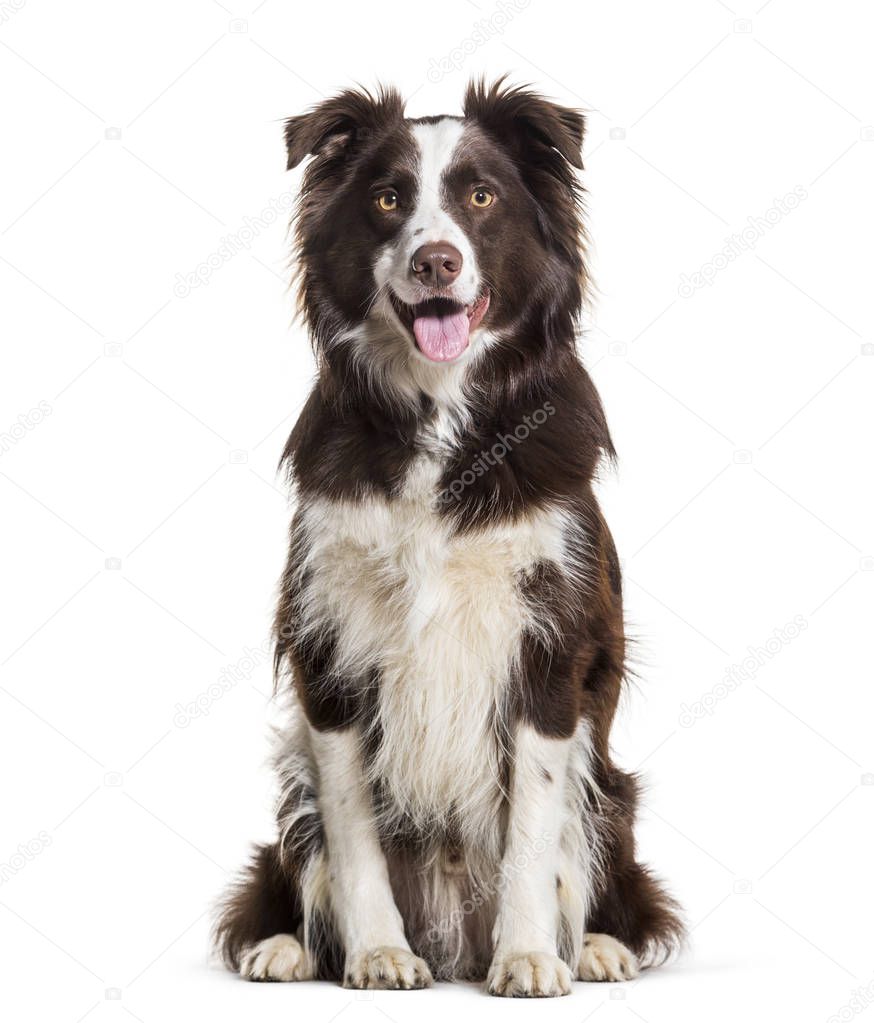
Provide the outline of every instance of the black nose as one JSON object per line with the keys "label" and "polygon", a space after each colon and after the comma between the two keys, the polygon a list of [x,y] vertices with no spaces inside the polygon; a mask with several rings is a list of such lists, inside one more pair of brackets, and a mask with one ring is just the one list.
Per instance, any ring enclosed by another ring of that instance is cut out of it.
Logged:
{"label": "black nose", "polygon": [[420,246],[413,255],[411,266],[413,275],[423,284],[430,287],[445,287],[454,282],[462,269],[462,256],[458,249],[445,241]]}

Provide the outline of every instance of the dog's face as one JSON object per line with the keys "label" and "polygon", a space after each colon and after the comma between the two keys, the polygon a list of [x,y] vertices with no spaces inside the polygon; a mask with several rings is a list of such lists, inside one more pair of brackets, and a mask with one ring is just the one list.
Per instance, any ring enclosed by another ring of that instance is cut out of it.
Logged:
{"label": "dog's face", "polygon": [[391,357],[440,365],[459,364],[473,357],[478,348],[523,324],[527,313],[538,306],[578,305],[583,274],[580,240],[579,196],[572,168],[581,166],[582,116],[521,89],[505,89],[499,84],[489,89],[477,84],[468,88],[463,117],[405,119],[400,97],[391,90],[379,93],[347,92],[286,123],[289,168],[313,153],[303,184],[298,230],[304,304],[317,339],[322,346],[355,345],[357,357]]}

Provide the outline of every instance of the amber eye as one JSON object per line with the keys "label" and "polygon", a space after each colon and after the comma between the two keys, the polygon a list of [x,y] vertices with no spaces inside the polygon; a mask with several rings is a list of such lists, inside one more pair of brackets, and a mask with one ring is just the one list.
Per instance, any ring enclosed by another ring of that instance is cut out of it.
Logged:
{"label": "amber eye", "polygon": [[473,206],[480,208],[485,208],[491,205],[494,199],[494,194],[483,188],[478,188],[471,195],[470,201]]}
{"label": "amber eye", "polygon": [[377,198],[377,204],[382,211],[389,212],[396,210],[398,206],[398,197],[396,192],[389,190],[380,194]]}

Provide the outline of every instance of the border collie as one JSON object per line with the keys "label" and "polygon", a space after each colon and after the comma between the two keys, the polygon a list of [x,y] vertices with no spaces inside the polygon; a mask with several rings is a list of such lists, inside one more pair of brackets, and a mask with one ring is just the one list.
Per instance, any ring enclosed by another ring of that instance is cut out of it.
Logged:
{"label": "border collie", "polygon": [[395,90],[346,91],[285,124],[289,169],[309,157],[296,214],[296,244],[301,303],[318,357],[319,377],[282,455],[298,498],[275,625],[277,685],[288,702],[274,757],[280,788],[277,841],[261,847],[223,904],[215,937],[227,964],[251,980],[337,979],[351,988],[421,988],[438,979],[483,980],[495,996],[554,996],[569,993],[573,979],[619,981],[671,953],[683,933],[675,905],[634,853],[636,782],[611,762],[609,735],[625,672],[620,572],[614,547],[592,490],[596,468],[614,455],[600,400],[574,346],[586,282],[581,186],[583,116],[502,81],[469,85],[462,115],[409,119]]}

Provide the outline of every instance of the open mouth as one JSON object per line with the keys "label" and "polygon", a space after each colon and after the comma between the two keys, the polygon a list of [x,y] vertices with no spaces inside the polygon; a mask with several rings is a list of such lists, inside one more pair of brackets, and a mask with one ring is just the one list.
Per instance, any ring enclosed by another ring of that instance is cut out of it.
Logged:
{"label": "open mouth", "polygon": [[391,291],[390,296],[393,308],[404,327],[412,334],[418,349],[425,357],[434,362],[448,362],[458,357],[467,349],[471,333],[479,326],[488,309],[490,296],[487,290],[472,303],[466,306],[450,299],[441,297],[428,299],[415,305],[409,305],[403,302]]}

